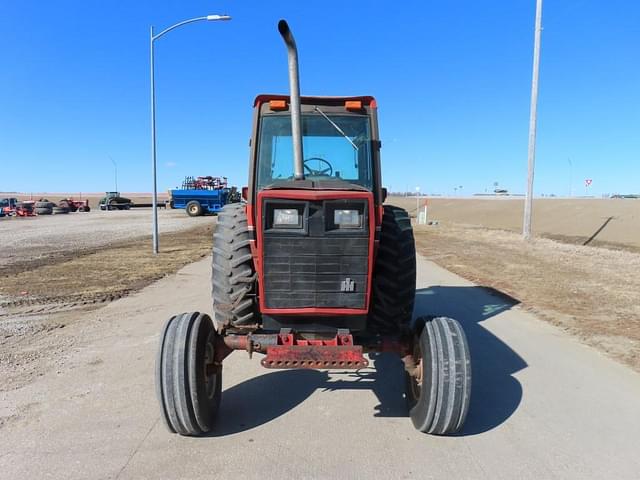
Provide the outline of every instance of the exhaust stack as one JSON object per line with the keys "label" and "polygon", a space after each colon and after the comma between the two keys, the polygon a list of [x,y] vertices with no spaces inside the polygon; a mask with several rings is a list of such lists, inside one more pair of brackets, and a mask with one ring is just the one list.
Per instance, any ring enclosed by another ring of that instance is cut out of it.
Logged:
{"label": "exhaust stack", "polygon": [[292,130],[293,157],[294,159],[294,180],[304,180],[301,117],[298,58],[297,49],[294,38],[285,19],[278,22],[278,29],[287,47],[290,90],[290,106]]}

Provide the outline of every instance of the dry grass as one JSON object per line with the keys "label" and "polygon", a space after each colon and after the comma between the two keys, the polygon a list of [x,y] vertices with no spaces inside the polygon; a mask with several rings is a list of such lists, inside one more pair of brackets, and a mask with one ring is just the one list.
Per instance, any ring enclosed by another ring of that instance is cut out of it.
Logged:
{"label": "dry grass", "polygon": [[38,261],[34,269],[22,264],[1,271],[6,281],[0,282],[0,296],[5,307],[13,307],[48,304],[71,304],[84,305],[111,300],[120,297],[147,285],[210,253],[212,233],[214,226],[210,224],[202,224],[191,229],[161,235],[161,250],[158,256],[151,254],[151,239],[147,237],[117,243],[76,254],[71,257],[50,257],[48,262]]}
{"label": "dry grass", "polygon": [[530,243],[523,243],[518,234],[497,230],[441,225],[432,227],[416,226],[416,242],[420,252],[443,267],[475,282],[501,290],[516,298],[543,318],[571,332],[589,344],[640,371],[640,253],[566,244],[546,239],[537,239]]}
{"label": "dry grass", "polygon": [[[640,199],[536,198],[533,203],[533,230],[537,235],[579,245],[586,243],[592,246],[603,246],[640,252]],[[524,203],[523,198],[497,197],[480,197],[476,198],[428,198],[429,219],[444,223],[504,230],[515,232],[521,231]],[[416,213],[416,198],[390,197],[387,202],[408,209],[412,216]],[[420,199],[421,206],[425,199]]]}

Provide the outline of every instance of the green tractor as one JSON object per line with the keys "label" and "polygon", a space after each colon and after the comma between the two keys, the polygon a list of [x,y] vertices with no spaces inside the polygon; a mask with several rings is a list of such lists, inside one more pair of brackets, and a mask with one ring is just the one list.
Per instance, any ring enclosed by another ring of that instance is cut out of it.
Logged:
{"label": "green tractor", "polygon": [[105,192],[105,197],[102,197],[99,203],[99,208],[102,210],[129,210],[132,205],[131,199],[124,197],[120,196],[120,192]]}

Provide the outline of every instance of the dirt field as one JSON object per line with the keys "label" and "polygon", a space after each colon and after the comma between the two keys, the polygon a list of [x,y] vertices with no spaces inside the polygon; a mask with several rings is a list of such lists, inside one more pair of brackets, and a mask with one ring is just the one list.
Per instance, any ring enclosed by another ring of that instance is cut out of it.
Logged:
{"label": "dirt field", "polygon": [[[601,246],[626,249],[640,252],[640,199],[535,199],[533,213],[533,235],[555,239],[568,243]],[[524,200],[502,197],[476,198],[467,199],[455,198],[428,198],[428,218],[446,225],[452,224],[465,225],[520,232],[522,228],[522,220]],[[416,198],[390,197],[386,202],[406,208],[415,216],[416,206]],[[425,199],[420,199],[421,206]]]}
{"label": "dirt field", "polygon": [[[114,246],[121,242],[150,235],[152,220],[151,210],[147,208],[124,211],[93,211],[86,213],[72,213],[64,215],[12,218],[7,217],[0,219],[0,235],[3,239],[3,247],[0,251],[0,273],[4,267],[13,266],[12,272],[18,270],[20,265],[32,267],[41,263],[45,264],[59,258],[72,258],[81,253],[105,246]],[[211,223],[211,217],[189,218],[183,210],[158,210],[159,231],[164,233],[180,231],[197,225]]]}
{"label": "dirt field", "polygon": [[[149,284],[210,253],[212,232],[215,225],[215,217],[189,218],[181,211],[160,212],[160,253],[156,258],[151,254],[150,212],[144,211],[102,212],[35,219],[13,219],[0,223],[0,234],[8,243],[0,258],[0,390],[17,387],[39,374],[44,364],[60,362],[75,342],[76,336],[54,336],[51,331],[81,322],[83,315],[115,299],[134,293]],[[57,248],[46,249],[50,241]]]}
{"label": "dirt field", "polygon": [[[569,331],[585,342],[640,371],[640,279],[637,273],[640,269],[640,199],[538,199],[534,201],[533,231],[536,239],[527,245],[521,239],[523,199],[497,198],[428,198],[428,220],[438,220],[438,226],[416,226],[416,240],[419,251],[443,267],[481,285],[489,286],[511,295],[541,317]],[[405,208],[415,215],[416,198],[390,197],[388,202]]]}
{"label": "dirt field", "polygon": [[537,239],[530,243],[524,243],[518,234],[502,231],[441,224],[437,226],[416,226],[416,241],[419,252],[445,268],[481,285],[492,287],[510,295],[522,303],[523,307],[533,311],[540,317],[567,330],[585,342],[640,371],[640,253],[568,244],[546,239]]}

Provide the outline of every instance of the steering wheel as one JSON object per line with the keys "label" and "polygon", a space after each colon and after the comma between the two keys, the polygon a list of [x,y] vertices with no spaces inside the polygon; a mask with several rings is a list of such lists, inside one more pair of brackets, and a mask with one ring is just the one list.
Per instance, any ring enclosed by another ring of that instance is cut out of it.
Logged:
{"label": "steering wheel", "polygon": [[[321,176],[332,176],[333,172],[333,168],[331,164],[326,160],[322,158],[318,157],[311,157],[304,160],[303,165],[304,169],[309,175],[316,176],[320,175]],[[313,160],[318,161],[326,165],[326,168],[313,169],[306,163]]]}

